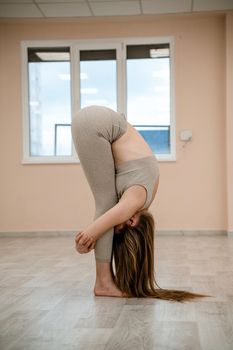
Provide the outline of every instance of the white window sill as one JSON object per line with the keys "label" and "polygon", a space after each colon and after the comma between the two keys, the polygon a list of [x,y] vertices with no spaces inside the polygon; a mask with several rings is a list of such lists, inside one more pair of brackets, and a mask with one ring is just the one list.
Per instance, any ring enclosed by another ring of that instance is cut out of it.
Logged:
{"label": "white window sill", "polygon": [[176,156],[174,155],[168,154],[164,154],[158,155],[157,153],[156,157],[159,162],[175,162],[176,160]]}
{"label": "white window sill", "polygon": [[34,156],[36,157],[31,157],[25,158],[22,160],[22,164],[24,165],[29,164],[66,164],[79,163],[79,159],[77,157],[73,156],[65,156],[55,157],[51,156],[41,157],[37,156],[39,157]]}

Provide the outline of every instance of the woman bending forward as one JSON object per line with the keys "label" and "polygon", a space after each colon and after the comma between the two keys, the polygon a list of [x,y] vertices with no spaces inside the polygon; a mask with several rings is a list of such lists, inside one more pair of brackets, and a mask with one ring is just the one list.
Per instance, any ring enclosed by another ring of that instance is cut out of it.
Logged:
{"label": "woman bending forward", "polygon": [[136,297],[153,297],[162,299],[182,301],[201,296],[184,291],[168,290],[161,289],[157,286],[154,275],[154,220],[148,209],[155,197],[159,182],[159,170],[157,160],[152,151],[141,135],[126,120],[123,115],[105,107],[97,106],[89,106],[79,111],[72,122],[72,137],[82,166],[94,197],[96,210],[95,220],[80,233],[76,237],[76,249],[81,253],[89,253],[94,247],[96,262],[96,280],[94,290],[95,296]]}

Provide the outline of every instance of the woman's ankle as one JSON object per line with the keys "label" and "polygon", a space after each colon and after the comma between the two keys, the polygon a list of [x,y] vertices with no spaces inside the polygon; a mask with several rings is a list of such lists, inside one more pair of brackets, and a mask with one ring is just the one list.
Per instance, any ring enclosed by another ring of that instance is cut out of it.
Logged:
{"label": "woman's ankle", "polygon": [[113,278],[100,278],[96,277],[95,286],[103,287],[108,286],[115,285],[115,282]]}
{"label": "woman's ankle", "polygon": [[114,274],[113,274],[111,262],[104,262],[96,261],[96,281],[101,283],[105,283],[109,282],[114,281]]}

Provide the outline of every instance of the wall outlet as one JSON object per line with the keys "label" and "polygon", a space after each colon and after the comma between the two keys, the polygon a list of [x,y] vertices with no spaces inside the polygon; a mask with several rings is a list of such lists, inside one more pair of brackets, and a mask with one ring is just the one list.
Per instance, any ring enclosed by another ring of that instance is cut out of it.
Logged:
{"label": "wall outlet", "polygon": [[187,141],[185,142],[190,141],[192,140],[192,131],[190,130],[182,130],[180,133],[180,140],[182,141]]}

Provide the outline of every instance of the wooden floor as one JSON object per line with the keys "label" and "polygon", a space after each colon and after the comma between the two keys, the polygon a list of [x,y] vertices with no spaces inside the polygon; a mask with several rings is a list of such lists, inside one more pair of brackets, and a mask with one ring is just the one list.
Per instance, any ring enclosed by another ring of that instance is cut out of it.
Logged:
{"label": "wooden floor", "polygon": [[214,295],[212,297],[184,304],[150,299],[95,298],[92,293],[94,278],[94,254],[79,255],[74,251],[73,237],[43,238],[0,238],[0,350],[7,350],[117,350],[142,350],[146,349],[167,350],[233,350],[233,239],[225,236],[209,237],[164,237],[158,236],[155,241],[157,280],[161,287],[182,289]]}

